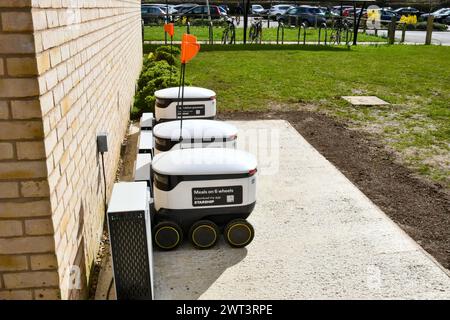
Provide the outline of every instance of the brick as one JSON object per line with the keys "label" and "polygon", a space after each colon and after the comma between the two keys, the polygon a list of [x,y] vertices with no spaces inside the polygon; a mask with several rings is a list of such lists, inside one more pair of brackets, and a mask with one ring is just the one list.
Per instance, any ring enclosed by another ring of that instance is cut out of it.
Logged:
{"label": "brick", "polygon": [[0,34],[0,54],[16,54],[20,53],[24,54],[35,53],[34,39],[32,34]]}
{"label": "brick", "polygon": [[0,202],[0,218],[8,218],[31,217],[38,217],[49,216],[51,215],[50,204],[48,200],[38,200],[40,201],[16,202]]}
{"label": "brick", "polygon": [[58,266],[56,258],[57,257],[53,254],[45,254],[43,255],[32,255],[30,256],[31,268],[33,270],[43,270],[56,269]]}
{"label": "brick", "polygon": [[0,58],[0,76],[4,75],[5,71],[4,70],[3,60],[4,59]]}
{"label": "brick", "polygon": [[13,118],[16,119],[32,119],[41,118],[41,110],[39,100],[24,100],[20,101],[12,101],[11,104],[11,113]]}
{"label": "brick", "polygon": [[28,76],[37,75],[38,73],[37,65],[36,60],[35,58],[31,58],[26,57],[22,58],[9,58],[6,60],[7,64],[7,69],[9,77],[10,76]]}
{"label": "brick", "polygon": [[[48,197],[49,195],[49,188],[48,183],[45,179],[41,181],[30,181],[20,182],[20,190],[21,194],[25,197]],[[1,185],[0,183],[0,187],[1,189]]]}
{"label": "brick", "polygon": [[16,144],[17,152],[17,156],[19,160],[32,160],[45,159],[46,157],[44,146],[44,142],[42,141],[35,141],[31,142],[17,142]]}
{"label": "brick", "polygon": [[14,157],[14,153],[13,146],[11,143],[1,143],[0,141],[0,160],[4,160],[11,159]]}
{"label": "brick", "polygon": [[14,254],[37,253],[46,253],[54,251],[54,241],[53,237],[49,236],[39,236],[37,237],[28,237],[6,238],[0,238],[0,254]]}
{"label": "brick", "polygon": [[7,98],[22,97],[28,97],[35,96],[39,95],[39,91],[38,82],[34,79],[8,78],[0,79],[0,96]]}
{"label": "brick", "polygon": [[37,289],[34,291],[35,295],[35,299],[38,300],[57,300],[61,299],[60,289]]}
{"label": "brick", "polygon": [[25,223],[25,231],[27,235],[48,235],[53,234],[53,227],[52,222],[50,218],[45,218],[47,219],[40,219],[26,220]]}
{"label": "brick", "polygon": [[35,10],[34,9],[32,13],[33,19],[34,29],[35,31],[42,30],[47,28],[47,22],[46,15],[44,10],[38,10],[40,11]]}
{"label": "brick", "polygon": [[36,56],[36,63],[37,69],[39,74],[42,74],[49,70],[51,66],[50,63],[50,56],[49,51],[46,51]]}
{"label": "brick", "polygon": [[51,66],[54,67],[60,63],[62,58],[61,55],[61,51],[59,47],[55,47],[55,48],[50,49],[50,58]]}
{"label": "brick", "polygon": [[0,223],[0,237],[10,237],[21,236],[23,233],[22,223],[21,221],[3,220]]}
{"label": "brick", "polygon": [[31,290],[3,290],[1,291],[0,292],[0,300],[31,300],[32,298],[32,294]]}
{"label": "brick", "polygon": [[30,272],[12,273],[8,273],[3,275],[5,287],[9,289],[15,289],[35,287],[48,287],[57,286],[59,283],[59,279],[58,275],[56,271],[39,271],[37,272]]}
{"label": "brick", "polygon": [[33,29],[32,17],[30,12],[5,12],[1,14],[2,25],[3,31],[32,31]]}
{"label": "brick", "polygon": [[27,257],[22,255],[0,255],[0,272],[3,271],[18,271],[27,270],[28,266]]}
{"label": "brick", "polygon": [[0,198],[3,199],[11,198],[15,198],[19,197],[19,184],[16,182],[0,182]]}
{"label": "brick", "polygon": [[46,166],[44,161],[28,161],[26,162],[0,162],[0,180],[13,179],[22,179],[41,178],[46,177],[47,173],[46,170]]}
{"label": "brick", "polygon": [[43,138],[43,129],[41,121],[16,121],[14,122],[5,122],[1,124],[0,129],[0,140],[7,140],[30,139],[36,139]]}
{"label": "brick", "polygon": [[0,119],[8,119],[9,117],[9,110],[8,103],[5,101],[0,101]]}

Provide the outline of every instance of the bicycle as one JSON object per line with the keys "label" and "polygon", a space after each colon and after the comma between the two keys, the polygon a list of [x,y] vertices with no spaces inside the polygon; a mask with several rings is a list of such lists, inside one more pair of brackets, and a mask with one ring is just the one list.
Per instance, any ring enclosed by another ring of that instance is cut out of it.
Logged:
{"label": "bicycle", "polygon": [[249,37],[250,43],[261,43],[262,39],[262,18],[258,19],[255,19],[250,28],[249,33]]}
{"label": "bicycle", "polygon": [[234,21],[236,19],[232,18],[230,18],[226,20],[227,24],[227,25],[224,30],[222,36],[222,44],[231,44],[235,43],[236,32],[235,29],[236,29]]}

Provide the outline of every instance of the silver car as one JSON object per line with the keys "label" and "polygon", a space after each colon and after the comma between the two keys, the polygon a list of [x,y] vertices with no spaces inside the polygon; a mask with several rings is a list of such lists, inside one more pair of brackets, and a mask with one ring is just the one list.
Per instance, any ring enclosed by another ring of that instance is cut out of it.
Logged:
{"label": "silver car", "polygon": [[295,6],[287,4],[283,4],[281,5],[276,5],[272,6],[269,10],[269,17],[275,19],[286,12],[289,9]]}

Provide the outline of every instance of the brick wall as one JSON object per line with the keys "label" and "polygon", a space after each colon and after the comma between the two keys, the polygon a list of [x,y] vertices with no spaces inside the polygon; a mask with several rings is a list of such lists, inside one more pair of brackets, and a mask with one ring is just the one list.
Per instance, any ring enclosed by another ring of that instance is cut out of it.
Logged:
{"label": "brick wall", "polygon": [[10,0],[0,2],[0,299],[51,299],[55,298],[74,299],[85,297],[91,266],[97,251],[104,220],[104,192],[101,161],[96,149],[96,134],[105,130],[109,135],[109,151],[105,156],[108,196],[115,177],[122,139],[125,133],[136,82],[142,63],[142,50],[139,0]]}

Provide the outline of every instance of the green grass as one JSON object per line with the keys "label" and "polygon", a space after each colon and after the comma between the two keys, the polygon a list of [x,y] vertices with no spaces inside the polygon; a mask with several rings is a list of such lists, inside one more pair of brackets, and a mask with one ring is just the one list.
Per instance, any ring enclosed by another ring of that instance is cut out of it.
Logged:
{"label": "green grass", "polygon": [[[163,26],[146,26],[144,32],[144,40],[149,41],[163,41],[164,37]],[[199,41],[204,41],[208,40],[208,28],[200,26],[192,26],[190,29],[190,33],[196,35]],[[276,41],[277,37],[277,28],[271,28],[269,29],[263,28],[262,39],[264,41]],[[386,42],[386,39],[371,35],[360,33],[358,36],[358,41],[365,42]],[[298,37],[298,29],[290,28],[285,28],[284,41],[297,41]],[[318,30],[314,29],[307,29],[306,41],[318,41]],[[214,41],[219,42],[221,41],[224,28],[222,27],[213,27]],[[174,41],[180,41],[182,34],[186,32],[186,27],[176,26],[175,31]],[[236,41],[243,41],[243,28],[236,28]],[[321,42],[324,42],[325,38],[325,31],[321,30]],[[303,42],[303,30],[299,41]],[[331,31],[328,31],[328,42],[330,37]],[[281,40],[281,32],[280,34],[280,42]]]}
{"label": "green grass", "polygon": [[[349,50],[278,50],[256,51],[219,51],[201,52],[187,67],[187,75],[194,85],[209,87],[218,93],[218,106],[220,111],[266,111],[273,108],[284,110],[293,110],[305,107],[327,113],[351,124],[351,126],[369,131],[379,136],[385,144],[397,151],[402,161],[419,173],[425,175],[450,187],[450,48],[431,46],[376,46],[364,47],[360,46]],[[391,106],[375,107],[353,107],[340,98],[345,95],[375,95],[391,103]]]}

